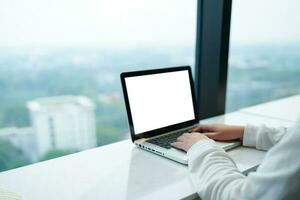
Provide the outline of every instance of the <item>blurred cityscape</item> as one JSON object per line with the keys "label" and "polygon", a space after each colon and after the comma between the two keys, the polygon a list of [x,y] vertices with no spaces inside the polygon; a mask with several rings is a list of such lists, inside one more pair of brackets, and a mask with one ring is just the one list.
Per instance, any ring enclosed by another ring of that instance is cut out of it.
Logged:
{"label": "blurred cityscape", "polygon": [[[16,49],[10,48],[0,49],[0,156],[0,171],[2,171],[53,158],[122,140],[128,138],[127,120],[120,85],[119,74],[124,71],[160,67],[186,65],[193,65],[194,59],[194,47],[183,47],[173,50],[167,50],[149,48],[118,51],[93,48],[48,48]],[[279,45],[275,46],[265,45],[249,45],[247,46],[233,46],[230,51],[226,110],[230,112],[246,106],[300,93],[300,45]]]}
{"label": "blurred cityscape", "polygon": [[129,138],[126,115],[120,85],[119,74],[124,71],[157,67],[173,66],[179,64],[193,63],[193,47],[181,48],[177,50],[167,51],[142,49],[118,51],[114,50],[104,50],[96,48],[52,48],[0,49],[0,145],[0,171],[6,170],[45,160],[54,158]]}
{"label": "blurred cityscape", "polygon": [[285,44],[277,45],[273,44],[267,45],[256,45],[252,45],[236,46],[232,45],[230,49],[227,88],[226,111],[229,112],[248,106],[257,104],[293,95],[300,93],[300,44]]}

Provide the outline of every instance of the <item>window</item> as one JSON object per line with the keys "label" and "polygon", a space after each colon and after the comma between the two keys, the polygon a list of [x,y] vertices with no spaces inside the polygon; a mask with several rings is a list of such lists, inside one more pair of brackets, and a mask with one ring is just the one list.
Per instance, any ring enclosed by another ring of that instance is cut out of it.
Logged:
{"label": "window", "polygon": [[0,2],[0,103],[0,171],[7,170],[32,163],[107,144],[128,138],[127,122],[119,78],[119,74],[124,71],[160,67],[184,65],[194,65],[196,18],[196,1],[167,0],[163,1],[155,0],[47,0],[10,1],[5,0]]}
{"label": "window", "polygon": [[300,93],[300,31],[299,27],[300,21],[299,11],[300,7],[300,2],[296,0],[267,0],[263,1],[257,0],[233,0],[231,27],[230,50],[229,62],[226,111],[232,111],[244,107]]}

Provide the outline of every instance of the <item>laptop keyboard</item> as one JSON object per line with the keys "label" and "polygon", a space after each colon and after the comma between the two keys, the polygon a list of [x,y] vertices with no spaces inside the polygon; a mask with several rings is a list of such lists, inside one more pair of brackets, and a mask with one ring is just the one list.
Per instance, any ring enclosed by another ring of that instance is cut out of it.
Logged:
{"label": "laptop keyboard", "polygon": [[182,135],[184,133],[188,131],[186,130],[184,131],[177,132],[175,133],[169,134],[159,137],[148,140],[146,141],[148,142],[159,146],[164,148],[169,149],[172,147],[171,144],[172,143],[176,141],[178,137]]}

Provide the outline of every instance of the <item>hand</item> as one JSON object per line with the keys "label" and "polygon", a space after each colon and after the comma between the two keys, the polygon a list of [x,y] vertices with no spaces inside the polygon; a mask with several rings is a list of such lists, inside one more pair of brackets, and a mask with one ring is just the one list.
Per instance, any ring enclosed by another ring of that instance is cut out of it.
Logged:
{"label": "hand", "polygon": [[178,137],[176,142],[172,143],[171,145],[176,148],[181,149],[187,152],[194,144],[201,140],[205,140],[209,139],[208,137],[203,134],[195,132],[191,132],[193,133],[185,133],[179,137]]}
{"label": "hand", "polygon": [[244,126],[236,126],[220,124],[209,124],[205,125],[200,125],[197,127],[189,131],[194,132],[198,132],[202,133],[208,137],[209,138],[215,140],[219,140],[224,141],[228,140],[241,139],[243,138],[244,130]]}

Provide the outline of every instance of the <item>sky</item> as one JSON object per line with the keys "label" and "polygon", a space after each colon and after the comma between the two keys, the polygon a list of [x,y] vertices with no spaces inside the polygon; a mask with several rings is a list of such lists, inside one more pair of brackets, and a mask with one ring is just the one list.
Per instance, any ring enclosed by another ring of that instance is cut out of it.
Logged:
{"label": "sky", "polygon": [[231,28],[231,42],[235,44],[239,44],[272,43],[272,44],[279,43],[300,43],[300,17],[299,13],[300,9],[300,0],[233,0]]}
{"label": "sky", "polygon": [[[112,48],[134,46],[186,46],[193,45],[195,41],[196,19],[196,0],[0,0],[0,46],[41,46],[45,45],[64,46],[68,45],[75,46],[82,45],[108,47]],[[300,9],[300,0],[233,0],[231,35],[231,42],[235,44],[254,43],[282,43],[300,41],[300,17],[298,13]]]}
{"label": "sky", "polygon": [[115,47],[133,45],[155,45],[159,44],[163,45],[178,44],[192,44],[195,39],[196,1],[168,0],[0,0],[0,44],[12,44],[35,45],[39,44],[52,45],[97,45]]}

